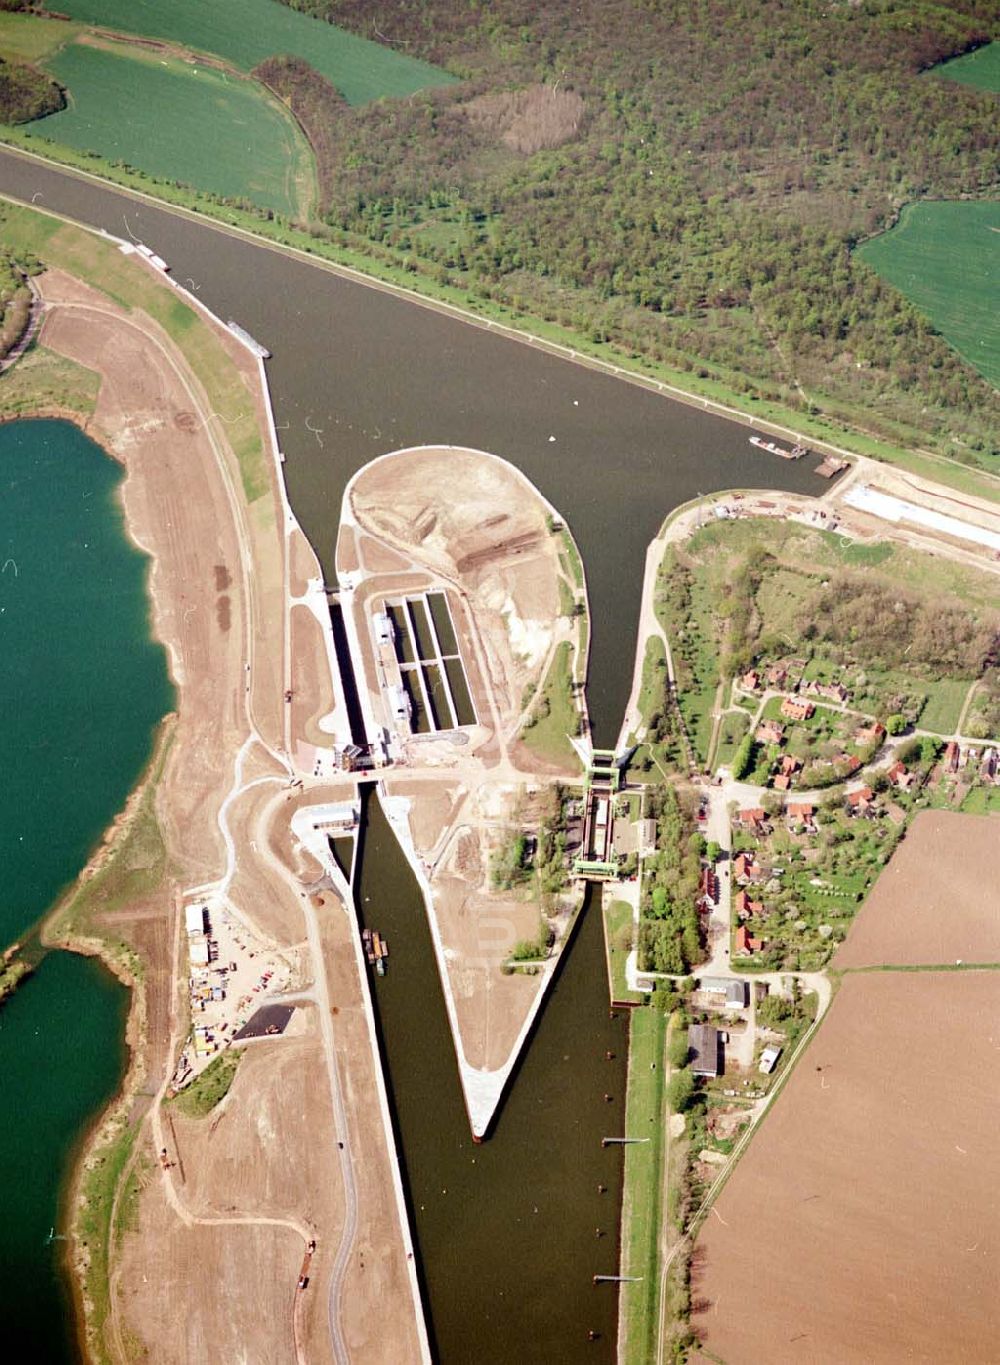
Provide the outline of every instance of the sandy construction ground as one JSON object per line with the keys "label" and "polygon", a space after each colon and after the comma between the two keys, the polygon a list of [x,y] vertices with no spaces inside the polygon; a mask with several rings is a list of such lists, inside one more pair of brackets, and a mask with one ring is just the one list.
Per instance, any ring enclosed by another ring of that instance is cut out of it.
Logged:
{"label": "sandy construction ground", "polygon": [[[164,332],[139,308],[127,314],[106,296],[53,269],[39,279],[47,304],[44,343],[103,375],[91,432],[126,468],[122,494],[129,532],[150,555],[154,631],[167,647],[177,691],[176,729],[158,796],[157,812],[176,881],[164,893],[115,913],[113,925],[147,960],[147,1075],[132,1106],[132,1118],[147,1115],[135,1147],[141,1186],[131,1231],[112,1250],[112,1304],[106,1346],[116,1359],[194,1360],[311,1362],[330,1359],[329,1290],[335,1283],[340,1325],[352,1361],[416,1360],[419,1348],[386,1137],[376,1103],[376,1067],[366,1029],[361,985],[346,915],[332,896],[307,900],[304,889],[320,872],[294,853],[287,823],[297,803],[331,795],[315,783],[290,789],[287,757],[332,706],[323,633],[304,622],[285,631],[289,583],[300,593],[320,569],[301,535],[286,545],[274,468],[268,465],[269,492],[247,504],[235,455],[196,375]],[[251,1044],[228,1099],[206,1119],[189,1123],[158,1101],[189,1026],[179,976],[178,911],[185,886],[220,883],[231,907],[278,947],[297,945],[309,1033]],[[237,402],[263,418],[257,366],[224,329],[211,328],[239,377]],[[357,1195],[357,1219],[342,1278],[331,1278],[344,1227],[344,1162]],[[339,1074],[345,1109],[345,1146],[336,1143],[330,1066]],[[311,1235],[319,1242],[307,1292],[294,1294],[304,1251]],[[323,1002],[332,999],[332,1052],[318,1026]],[[318,961],[306,932],[310,912],[320,917]],[[171,1151],[173,1167],[163,1172],[156,1157],[163,1145]],[[146,268],[123,260],[124,272]]]}
{"label": "sandy construction ground", "polygon": [[1000,1147],[996,1142],[996,1098],[1000,1087],[1000,974],[989,972],[848,974],[824,1023],[703,1226],[694,1251],[692,1324],[709,1356],[732,1365],[827,1365],[898,1365],[903,1362],[949,1365],[995,1359],[1000,1320],[995,1261],[1000,1238]]}
{"label": "sandy construction ground", "polygon": [[431,910],[440,940],[439,962],[457,1030],[460,1061],[476,1072],[497,1073],[511,1059],[519,1036],[548,979],[545,968],[505,975],[501,970],[518,941],[538,941],[541,907],[529,890],[495,891],[489,874],[493,852],[525,824],[516,810],[524,789],[548,778],[578,777],[580,770],[560,773],[517,742],[532,695],[540,688],[559,641],[574,638],[571,618],[562,612],[560,538],[550,527],[559,520],[530,483],[511,465],[479,452],[450,448],[402,451],[367,465],[349,485],[338,547],[338,573],[351,583],[350,609],[361,650],[360,684],[368,690],[371,714],[397,727],[385,695],[395,667],[391,645],[377,646],[372,617],[385,603],[429,590],[446,594],[478,724],[438,736],[398,736],[403,762],[383,779],[389,795],[406,797],[412,853],[429,885]]}
{"label": "sandy construction ground", "polygon": [[837,969],[882,964],[927,965],[1000,962],[1000,919],[993,870],[1000,838],[1000,819],[942,811],[919,812],[879,879],[832,963]]}

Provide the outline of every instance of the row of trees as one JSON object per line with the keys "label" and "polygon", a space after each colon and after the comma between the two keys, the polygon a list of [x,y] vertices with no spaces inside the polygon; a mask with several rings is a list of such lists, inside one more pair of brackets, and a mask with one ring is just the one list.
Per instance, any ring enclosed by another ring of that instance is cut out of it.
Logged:
{"label": "row of trees", "polygon": [[677,792],[673,787],[664,785],[648,790],[646,812],[657,821],[657,852],[645,860],[638,947],[640,969],[683,975],[701,956],[697,903],[703,838],[695,831],[692,815],[683,808]]}

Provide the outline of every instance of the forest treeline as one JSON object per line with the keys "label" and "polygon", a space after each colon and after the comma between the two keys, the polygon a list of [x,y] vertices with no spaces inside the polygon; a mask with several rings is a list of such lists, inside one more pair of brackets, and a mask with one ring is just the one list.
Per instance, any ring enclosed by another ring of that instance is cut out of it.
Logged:
{"label": "forest treeline", "polygon": [[[1000,399],[950,350],[927,320],[851,253],[856,242],[892,223],[900,205],[917,197],[985,196],[998,190],[997,98],[926,74],[927,67],[986,42],[998,32],[995,0],[856,0],[547,0],[400,0],[390,8],[371,0],[285,0],[295,7],[442,65],[464,79],[462,85],[339,112],[332,133],[334,174],[326,214],[329,225],[392,249],[415,269],[681,370],[719,377],[732,389],[848,417],[864,411],[867,426],[892,439],[937,446],[972,462],[1000,452]],[[514,150],[466,108],[489,92],[542,85],[579,95],[584,108],[570,141],[529,155]]]}
{"label": "forest treeline", "polygon": [[65,97],[59,85],[38,69],[28,63],[0,58],[0,123],[16,124],[42,117],[65,107]]}

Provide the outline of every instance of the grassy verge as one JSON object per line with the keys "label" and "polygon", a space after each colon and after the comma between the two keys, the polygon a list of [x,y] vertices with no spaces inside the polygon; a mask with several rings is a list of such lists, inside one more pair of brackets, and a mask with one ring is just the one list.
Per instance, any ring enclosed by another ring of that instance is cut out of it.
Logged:
{"label": "grassy verge", "polygon": [[651,716],[663,709],[666,689],[666,654],[662,639],[655,635],[648,638],[645,645],[638,708],[644,725],[648,726]]}
{"label": "grassy verge", "polygon": [[[269,222],[235,205],[220,203],[214,197],[151,179],[145,175],[69,149],[43,147],[21,128],[0,128],[0,144],[18,148],[198,215],[204,215],[254,237],[295,250],[450,306],[473,311],[476,316],[512,328],[559,349],[572,351],[577,359],[657,389],[676,389],[672,396],[719,404],[748,420],[782,426],[814,443],[833,445],[898,466],[961,491],[1000,503],[1000,478],[934,452],[917,450],[871,435],[863,428],[867,413],[861,408],[845,417],[807,414],[775,402],[750,399],[724,383],[635,357],[544,319],[533,317],[484,297],[473,281],[441,282],[430,267],[409,256],[403,261],[388,248],[319,226],[308,232],[281,221]],[[913,442],[923,438],[914,431]]]}
{"label": "grassy verge", "polygon": [[269,470],[263,440],[241,376],[218,337],[194,309],[140,263],[123,256],[115,245],[88,231],[64,223],[37,210],[6,204],[0,214],[0,240],[19,250],[35,253],[44,263],[57,266],[104,293],[129,312],[139,308],[162,327],[183,354],[204,390],[212,410],[226,418],[226,437],[237,458],[246,498],[251,503],[269,491]]}
{"label": "grassy verge", "polygon": [[12,418],[47,411],[57,411],[89,416],[94,412],[101,381],[97,373],[40,345],[35,345],[27,350],[13,366],[0,377],[0,418]]}
{"label": "grassy verge", "polygon": [[631,905],[621,900],[615,900],[604,906],[603,911],[610,999],[611,1003],[620,1002],[642,1003],[643,995],[628,989],[626,977],[626,960],[632,944],[633,924],[633,913]]}
{"label": "grassy verge", "polygon": [[171,1102],[178,1111],[191,1118],[204,1118],[228,1093],[235,1078],[242,1052],[230,1050],[218,1055],[191,1084],[175,1096]]}
{"label": "grassy verge", "polygon": [[48,941],[91,932],[93,915],[112,913],[154,893],[162,887],[167,873],[167,854],[156,811],[156,796],[174,734],[172,717],[161,724],[149,765],[122,818],[117,836],[104,852],[93,875],[79,882],[46,925],[45,936]]}
{"label": "grassy verge", "polygon": [[725,713],[721,722],[718,746],[714,764],[715,767],[731,765],[736,750],[740,742],[749,730],[750,716],[744,712],[733,711]]}
{"label": "grassy verge", "polygon": [[524,743],[543,758],[556,763],[573,765],[578,761],[568,736],[578,734],[580,716],[574,700],[572,667],[573,651],[569,642],[564,641],[558,645],[538,699],[520,736]]}
{"label": "grassy verge", "polygon": [[[105,1327],[110,1311],[109,1263],[112,1240],[116,1192],[131,1159],[139,1125],[126,1125],[107,1143],[90,1153],[85,1160],[79,1188],[79,1204],[74,1231],[78,1244],[86,1249],[81,1286],[85,1299],[89,1300],[88,1329],[92,1343],[103,1343]],[[99,1347],[98,1360],[108,1360],[107,1352]]]}
{"label": "grassy verge", "polygon": [[655,1358],[659,1303],[659,1245],[662,1210],[663,1160],[667,1118],[664,1099],[666,1015],[658,1009],[637,1009],[631,1015],[625,1132],[630,1136],[649,1137],[651,1141],[627,1145],[625,1153],[622,1235],[622,1274],[642,1278],[621,1287],[620,1365],[646,1365]]}

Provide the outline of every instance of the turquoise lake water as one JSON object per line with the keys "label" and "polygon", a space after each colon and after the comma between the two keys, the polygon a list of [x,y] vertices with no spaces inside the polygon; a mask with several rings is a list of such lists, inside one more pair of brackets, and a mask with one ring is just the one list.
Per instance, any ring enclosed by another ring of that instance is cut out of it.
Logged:
{"label": "turquoise lake water", "polygon": [[[124,803],[149,755],[154,726],[173,703],[164,650],[150,639],[145,579],[148,561],[126,538],[116,491],[123,473],[102,450],[68,422],[34,421],[0,426],[0,905],[0,941],[4,945],[26,934],[80,870],[94,845]],[[116,1089],[123,1069],[127,993],[98,963],[60,952],[47,954],[36,973],[0,1011],[0,1318],[9,1359],[51,1362],[73,1359],[72,1328],[58,1265],[63,1243],[46,1239],[58,1222],[59,1192],[81,1131]]]}

